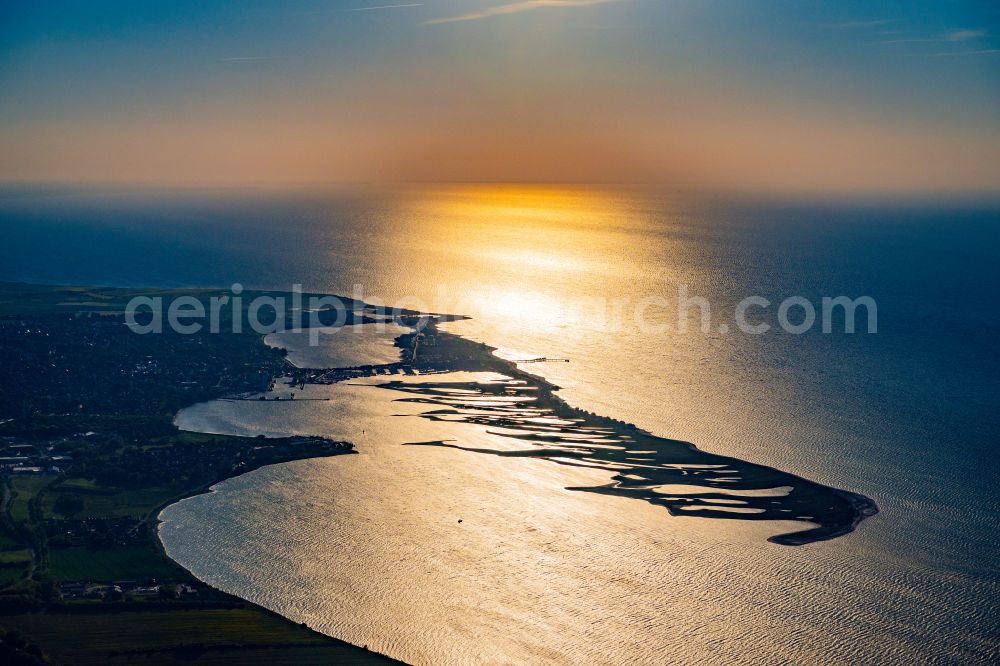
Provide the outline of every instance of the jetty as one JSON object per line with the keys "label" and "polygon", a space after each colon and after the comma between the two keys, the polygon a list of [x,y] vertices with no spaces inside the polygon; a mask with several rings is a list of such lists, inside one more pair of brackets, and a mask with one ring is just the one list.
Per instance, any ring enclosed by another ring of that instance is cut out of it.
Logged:
{"label": "jetty", "polygon": [[524,359],[511,361],[514,363],[520,364],[533,363],[558,362],[562,362],[567,363],[571,360],[567,358],[560,358],[538,357],[539,358]]}

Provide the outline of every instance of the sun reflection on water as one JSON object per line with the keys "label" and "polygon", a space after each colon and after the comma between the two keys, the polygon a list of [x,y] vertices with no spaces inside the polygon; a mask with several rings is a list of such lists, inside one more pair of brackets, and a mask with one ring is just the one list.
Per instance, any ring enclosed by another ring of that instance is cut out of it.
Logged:
{"label": "sun reflection on water", "polygon": [[554,330],[593,321],[601,316],[602,304],[587,300],[589,294],[605,293],[612,282],[622,280],[629,272],[625,234],[619,230],[629,218],[618,194],[594,189],[501,185],[452,187],[418,192],[413,208],[426,232],[439,241],[450,261],[429,269],[442,276],[445,284],[462,286],[458,292],[449,294],[451,302],[434,304],[440,309],[468,314],[479,320],[502,320],[545,330]]}

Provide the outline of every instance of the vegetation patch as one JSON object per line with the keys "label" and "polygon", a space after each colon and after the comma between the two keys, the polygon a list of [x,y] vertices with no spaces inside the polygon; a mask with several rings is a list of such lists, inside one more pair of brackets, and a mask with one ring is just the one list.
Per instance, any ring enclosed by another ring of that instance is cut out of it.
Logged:
{"label": "vegetation patch", "polygon": [[54,579],[62,581],[111,581],[127,579],[142,581],[153,579],[176,579],[180,574],[178,568],[148,546],[121,546],[114,548],[93,549],[84,547],[76,547],[53,549],[49,551],[49,573]]}

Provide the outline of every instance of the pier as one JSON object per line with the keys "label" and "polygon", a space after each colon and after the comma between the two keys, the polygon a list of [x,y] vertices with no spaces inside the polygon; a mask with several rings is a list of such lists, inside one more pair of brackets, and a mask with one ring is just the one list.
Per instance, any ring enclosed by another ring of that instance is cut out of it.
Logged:
{"label": "pier", "polygon": [[533,363],[556,362],[562,362],[566,363],[570,362],[570,359],[564,358],[558,358],[540,357],[536,358],[517,360],[511,362],[519,364]]}

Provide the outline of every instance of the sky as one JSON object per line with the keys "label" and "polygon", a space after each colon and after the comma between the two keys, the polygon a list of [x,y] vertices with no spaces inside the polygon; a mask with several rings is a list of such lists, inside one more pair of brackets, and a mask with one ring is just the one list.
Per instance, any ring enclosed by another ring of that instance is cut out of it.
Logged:
{"label": "sky", "polygon": [[1000,192],[1000,2],[853,2],[698,0],[349,0],[205,2],[184,0],[59,2],[7,0],[0,5],[0,181],[204,184],[429,181],[648,183],[744,190],[844,192]]}

